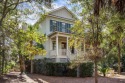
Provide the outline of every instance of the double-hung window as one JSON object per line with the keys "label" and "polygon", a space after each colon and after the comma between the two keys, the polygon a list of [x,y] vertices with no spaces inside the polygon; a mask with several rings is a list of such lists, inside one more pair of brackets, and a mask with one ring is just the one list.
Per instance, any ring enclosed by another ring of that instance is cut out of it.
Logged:
{"label": "double-hung window", "polygon": [[62,23],[62,32],[66,32],[65,25],[65,23]]}
{"label": "double-hung window", "polygon": [[57,22],[53,20],[50,20],[50,31],[57,31]]}
{"label": "double-hung window", "polygon": [[57,31],[61,32],[70,33],[70,29],[72,26],[72,24],[62,22],[53,20],[50,20],[50,31]]}

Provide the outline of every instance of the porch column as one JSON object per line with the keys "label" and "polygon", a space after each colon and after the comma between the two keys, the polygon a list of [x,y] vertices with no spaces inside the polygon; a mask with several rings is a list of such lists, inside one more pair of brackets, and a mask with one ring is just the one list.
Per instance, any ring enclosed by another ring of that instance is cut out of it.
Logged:
{"label": "porch column", "polygon": [[68,36],[67,38],[67,50],[66,48],[67,55],[68,57]]}
{"label": "porch column", "polygon": [[56,36],[56,62],[59,62],[58,53],[58,33]]}
{"label": "porch column", "polygon": [[49,56],[51,56],[52,45],[52,41],[50,37],[49,42]]}
{"label": "porch column", "polygon": [[85,42],[85,38],[84,40],[84,56],[86,51]]}

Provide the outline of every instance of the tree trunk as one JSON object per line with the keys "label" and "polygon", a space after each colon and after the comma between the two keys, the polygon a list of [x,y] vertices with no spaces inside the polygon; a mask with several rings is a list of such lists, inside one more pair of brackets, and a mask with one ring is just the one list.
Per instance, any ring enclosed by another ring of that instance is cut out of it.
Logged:
{"label": "tree trunk", "polygon": [[121,51],[120,44],[118,44],[118,74],[121,74]]}
{"label": "tree trunk", "polygon": [[2,51],[2,76],[4,73],[4,65],[5,59],[4,48]]}
{"label": "tree trunk", "polygon": [[97,67],[97,62],[96,59],[94,63],[95,69],[95,73],[94,71],[95,75],[95,83],[98,83],[98,78]]}
{"label": "tree trunk", "polygon": [[77,70],[77,77],[80,77],[80,68],[79,70],[80,66],[81,65],[78,65]]}
{"label": "tree trunk", "polygon": [[2,44],[2,48],[3,46],[2,51],[2,76],[4,73],[4,71],[5,67],[4,69],[5,65],[4,66],[5,62],[5,48],[4,50],[5,44],[5,36],[3,32],[2,35],[3,39]]}
{"label": "tree trunk", "polygon": [[31,75],[33,72],[33,60],[31,58]]}
{"label": "tree trunk", "polygon": [[19,60],[20,64],[20,73],[21,71],[20,75],[24,74],[25,72],[25,65],[24,60],[22,55],[19,55],[19,58],[20,62]]}

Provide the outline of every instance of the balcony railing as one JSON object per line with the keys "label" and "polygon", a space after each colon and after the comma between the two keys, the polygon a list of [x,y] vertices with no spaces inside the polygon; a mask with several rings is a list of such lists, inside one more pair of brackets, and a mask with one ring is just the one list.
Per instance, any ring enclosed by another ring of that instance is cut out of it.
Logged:
{"label": "balcony railing", "polygon": [[[59,49],[58,52],[58,57],[67,58],[69,58],[71,60],[77,55],[77,51],[76,51],[73,53],[71,53],[71,50],[61,49]],[[56,58],[57,54],[56,55],[57,51],[55,50],[51,50],[50,53],[50,57]]]}

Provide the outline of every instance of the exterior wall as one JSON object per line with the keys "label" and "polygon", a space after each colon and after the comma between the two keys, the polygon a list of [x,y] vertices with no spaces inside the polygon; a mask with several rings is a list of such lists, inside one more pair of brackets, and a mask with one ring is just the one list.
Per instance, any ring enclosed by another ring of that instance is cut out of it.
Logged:
{"label": "exterior wall", "polygon": [[72,15],[64,8],[62,9],[61,9],[57,11],[52,13],[52,15],[58,16],[70,19],[73,19],[73,15]]}
{"label": "exterior wall", "polygon": [[72,24],[73,24],[73,22],[61,19],[52,17],[47,17],[46,20],[46,33],[45,31],[46,35],[48,35],[53,32],[50,31],[50,20],[54,20],[67,23]]}
{"label": "exterior wall", "polygon": [[[61,9],[57,11],[52,13],[52,15],[59,16],[60,17],[69,18],[70,20],[69,21],[61,18],[52,17],[50,16],[46,17],[46,18],[40,25],[39,31],[44,34],[46,34],[47,40],[43,45],[47,52],[46,56],[36,56],[35,59],[39,59],[44,57],[49,58],[50,50],[52,50],[52,42],[50,41],[53,41],[49,39],[47,35],[48,35],[53,32],[50,31],[50,20],[54,20],[67,23],[72,24],[73,24],[73,20],[72,22],[71,19],[74,20],[73,16],[65,9],[63,9],[65,8]],[[61,42],[63,42],[59,40],[59,46],[58,44],[59,48],[60,50],[61,48]]]}

